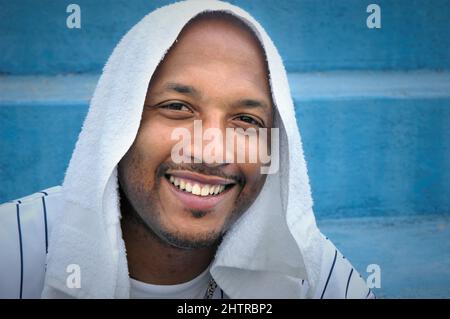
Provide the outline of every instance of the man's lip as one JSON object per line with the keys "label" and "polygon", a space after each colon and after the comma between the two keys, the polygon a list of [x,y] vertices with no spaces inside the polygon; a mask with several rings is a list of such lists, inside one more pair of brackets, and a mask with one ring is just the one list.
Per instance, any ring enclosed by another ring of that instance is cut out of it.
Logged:
{"label": "man's lip", "polygon": [[196,182],[201,184],[218,185],[225,185],[236,184],[236,181],[216,176],[206,175],[201,174],[189,171],[174,170],[170,170],[165,174],[169,175],[187,180],[189,180],[195,183]]}
{"label": "man's lip", "polygon": [[184,207],[188,209],[195,210],[207,211],[213,209],[218,204],[225,199],[225,197],[231,189],[225,189],[223,192],[216,195],[202,196],[195,195],[191,193],[181,190],[171,183],[165,178],[162,178],[163,182],[167,184],[172,194],[181,202]]}

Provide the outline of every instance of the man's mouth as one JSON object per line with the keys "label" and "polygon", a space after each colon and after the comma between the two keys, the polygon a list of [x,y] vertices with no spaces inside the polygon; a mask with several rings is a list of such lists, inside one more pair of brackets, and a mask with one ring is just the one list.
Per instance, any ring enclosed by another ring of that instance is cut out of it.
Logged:
{"label": "man's mouth", "polygon": [[170,172],[165,175],[168,180],[172,184],[178,189],[191,194],[204,197],[207,196],[213,196],[218,195],[236,184],[235,181],[214,176],[208,176],[200,174],[189,172],[176,171],[174,172]]}
{"label": "man's mouth", "polygon": [[179,189],[186,192],[191,193],[194,195],[201,196],[217,195],[221,193],[225,190],[225,185],[219,185],[221,184],[214,185],[204,184],[192,182],[192,181],[172,176],[170,176],[169,181]]}
{"label": "man's mouth", "polygon": [[207,210],[211,209],[224,199],[229,190],[238,184],[234,181],[215,176],[209,176],[186,171],[172,171],[165,174],[166,181],[171,184],[171,188],[174,194],[186,208],[202,210]]}

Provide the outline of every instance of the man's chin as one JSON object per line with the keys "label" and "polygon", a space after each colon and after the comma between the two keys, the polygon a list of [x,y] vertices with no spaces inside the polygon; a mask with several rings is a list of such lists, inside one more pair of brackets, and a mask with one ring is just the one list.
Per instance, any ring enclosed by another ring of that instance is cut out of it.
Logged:
{"label": "man's chin", "polygon": [[214,232],[199,234],[184,234],[172,232],[159,232],[158,236],[167,244],[173,247],[181,249],[189,249],[187,250],[196,249],[208,248],[216,246],[220,243],[222,237],[219,233]]}

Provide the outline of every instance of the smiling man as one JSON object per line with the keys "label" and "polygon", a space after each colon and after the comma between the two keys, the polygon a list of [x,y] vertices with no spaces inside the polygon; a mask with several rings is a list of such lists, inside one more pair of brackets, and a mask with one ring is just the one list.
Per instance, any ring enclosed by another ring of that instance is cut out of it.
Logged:
{"label": "smiling man", "polygon": [[[221,238],[228,229],[256,198],[264,183],[266,175],[260,173],[260,163],[204,163],[203,158],[185,164],[174,164],[172,157],[172,151],[176,142],[171,138],[173,130],[181,127],[194,132],[194,121],[201,121],[203,130],[214,128],[224,132],[228,128],[256,128],[272,126],[272,107],[267,68],[263,50],[252,30],[238,19],[226,14],[200,14],[186,26],[153,75],[146,97],[140,127],[135,141],[119,164],[119,182],[122,192],[122,227],[128,254],[129,268],[132,277],[145,282],[167,285],[188,281],[202,273],[211,262]],[[194,157],[195,149],[191,153],[184,156]]]}
{"label": "smiling man", "polygon": [[[262,27],[250,15],[236,7],[220,1],[187,1],[161,8],[143,18],[120,42],[109,59],[98,84],[62,186],[53,188],[1,206],[2,246],[0,264],[1,297],[88,298],[365,298],[374,296],[350,264],[317,228],[314,218],[309,183],[287,78],[280,56]],[[279,162],[279,170],[262,170],[265,163],[258,156],[252,162],[250,154],[260,153],[264,149],[271,150],[271,162]],[[174,150],[180,142],[173,138],[177,129],[195,137],[183,142],[182,161],[174,160]],[[205,148],[225,155],[226,160],[205,159]],[[279,129],[279,134],[269,134],[265,140],[263,132],[268,129]],[[205,132],[200,138],[195,134],[198,122]],[[239,160],[240,150],[249,156]]]}

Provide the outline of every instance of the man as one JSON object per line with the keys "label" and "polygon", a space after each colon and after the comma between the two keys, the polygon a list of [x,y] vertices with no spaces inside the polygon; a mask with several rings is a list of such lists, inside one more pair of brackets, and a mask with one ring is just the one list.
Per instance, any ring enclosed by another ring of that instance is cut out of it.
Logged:
{"label": "man", "polygon": [[[1,259],[1,297],[85,298],[365,298],[373,295],[350,264],[318,230],[314,218],[308,178],[284,67],[276,49],[261,26],[247,13],[227,3],[212,1],[186,1],[156,10],[131,29],[114,50],[99,81],[62,186],[1,206],[2,247],[7,247]],[[272,150],[271,165],[279,160],[279,170],[265,170],[263,161],[237,161],[239,147],[231,150],[221,137],[204,138],[209,128],[234,141],[243,138],[245,153],[260,153],[264,147]],[[180,161],[176,160],[177,139],[173,137],[177,129],[195,137],[184,144]],[[279,145],[279,155],[274,144],[261,138],[263,129],[279,129]],[[206,158],[207,141],[213,144],[213,154],[232,155],[225,160]],[[258,132],[258,143],[251,142],[251,134],[240,136],[244,132]],[[200,140],[196,134],[198,122],[205,133]]]}

